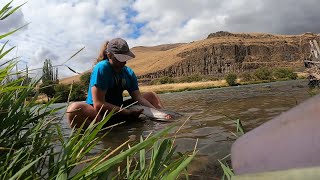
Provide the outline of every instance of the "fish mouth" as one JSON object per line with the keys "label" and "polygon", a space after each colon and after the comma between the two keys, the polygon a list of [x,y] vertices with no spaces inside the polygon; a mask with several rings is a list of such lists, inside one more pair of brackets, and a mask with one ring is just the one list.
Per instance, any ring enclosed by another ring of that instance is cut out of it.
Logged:
{"label": "fish mouth", "polygon": [[184,115],[178,114],[174,115],[170,114],[167,114],[171,116],[171,118],[159,117],[150,118],[150,119],[163,122],[172,122],[183,116]]}

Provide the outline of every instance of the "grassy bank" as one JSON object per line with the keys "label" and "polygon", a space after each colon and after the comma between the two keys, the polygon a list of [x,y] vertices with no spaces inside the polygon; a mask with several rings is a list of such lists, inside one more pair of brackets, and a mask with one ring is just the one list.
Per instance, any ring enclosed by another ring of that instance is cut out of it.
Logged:
{"label": "grassy bank", "polygon": [[180,83],[165,84],[157,85],[151,85],[141,86],[140,89],[141,92],[148,92],[152,91],[157,93],[176,92],[187,91],[192,90],[207,89],[220,87],[224,87],[228,86],[225,80],[220,80],[218,81],[212,81],[200,82]]}
{"label": "grassy bank", "polygon": [[[143,92],[148,92],[152,91],[161,94],[161,93],[174,92],[190,91],[195,90],[208,89],[224,87],[228,87],[229,86],[225,80],[220,80],[216,81],[209,81],[201,82],[181,83],[164,84],[158,85],[148,85],[140,86],[140,91]],[[292,79],[287,79],[283,78],[285,79],[269,80],[249,81],[242,81],[239,79],[237,79],[237,85],[245,85],[256,84],[273,82],[282,81],[287,81]],[[128,95],[127,93],[124,95]]]}

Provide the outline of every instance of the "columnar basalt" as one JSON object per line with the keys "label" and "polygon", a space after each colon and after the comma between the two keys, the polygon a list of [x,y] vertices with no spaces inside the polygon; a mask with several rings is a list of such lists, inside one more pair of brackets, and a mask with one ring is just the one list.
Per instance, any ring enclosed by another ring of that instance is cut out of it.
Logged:
{"label": "columnar basalt", "polygon": [[209,35],[207,39],[219,38],[221,41],[210,43],[205,43],[205,45],[189,50],[181,52],[176,55],[182,58],[182,60],[169,67],[167,67],[159,71],[144,74],[139,76],[141,78],[158,78],[164,76],[176,77],[192,75],[192,74],[211,75],[223,75],[230,72],[237,73],[251,71],[262,66],[266,66],[271,68],[280,67],[290,67],[295,68],[304,66],[302,61],[310,55],[310,49],[309,40],[315,39],[319,41],[319,36],[311,33],[306,33],[302,35],[290,36],[285,36],[265,34],[252,35],[250,34],[234,34],[227,32],[218,32]]}

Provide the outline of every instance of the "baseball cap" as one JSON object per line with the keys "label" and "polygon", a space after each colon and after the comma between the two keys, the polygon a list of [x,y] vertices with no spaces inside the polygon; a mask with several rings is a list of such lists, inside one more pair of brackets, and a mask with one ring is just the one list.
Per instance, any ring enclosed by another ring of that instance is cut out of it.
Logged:
{"label": "baseball cap", "polygon": [[110,41],[109,42],[107,46],[107,52],[112,53],[118,61],[123,62],[125,62],[131,59],[135,58],[135,55],[131,52],[127,43],[124,39],[119,38],[115,38]]}

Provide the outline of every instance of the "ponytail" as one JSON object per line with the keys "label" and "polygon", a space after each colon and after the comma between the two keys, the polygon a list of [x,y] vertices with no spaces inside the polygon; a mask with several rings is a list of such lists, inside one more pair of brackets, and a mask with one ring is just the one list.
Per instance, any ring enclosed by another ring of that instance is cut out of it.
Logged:
{"label": "ponytail", "polygon": [[96,64],[101,61],[107,59],[107,55],[106,52],[107,46],[109,42],[110,41],[106,41],[101,47],[101,48],[99,52],[99,54],[96,60],[95,64]]}

